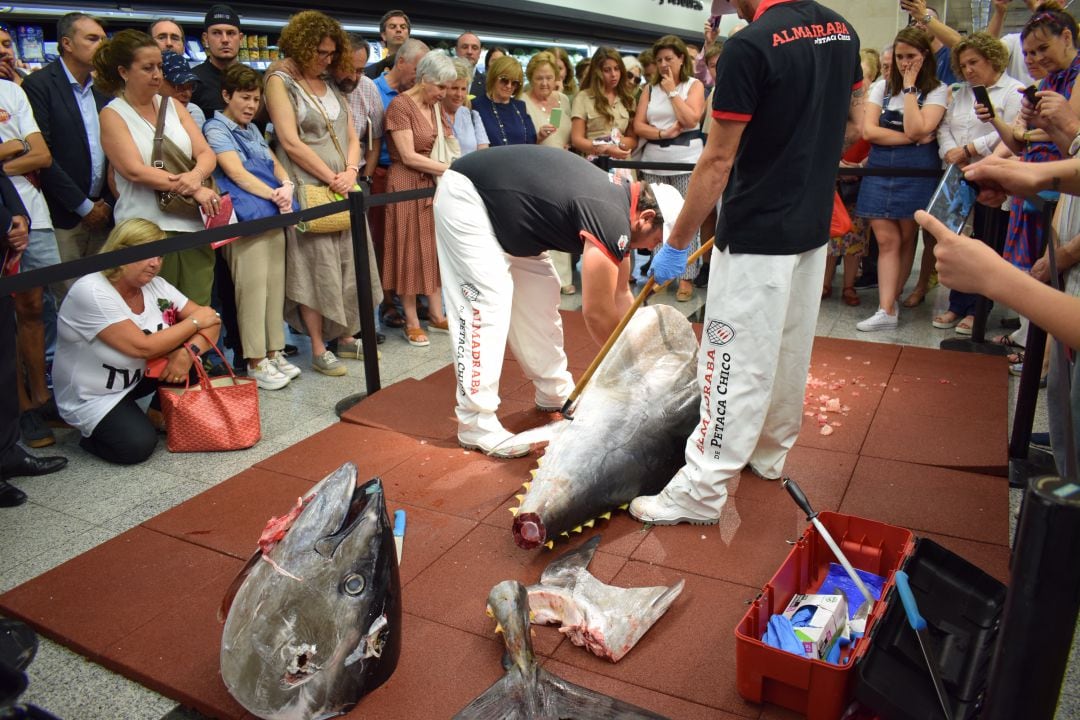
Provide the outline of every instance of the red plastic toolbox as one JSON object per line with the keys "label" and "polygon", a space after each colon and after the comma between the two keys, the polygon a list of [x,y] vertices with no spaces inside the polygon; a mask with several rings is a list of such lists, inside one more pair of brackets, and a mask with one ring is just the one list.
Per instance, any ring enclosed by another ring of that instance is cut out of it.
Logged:
{"label": "red plastic toolbox", "polygon": [[[833,720],[841,716],[853,693],[855,677],[854,664],[870,644],[864,640],[857,642],[846,665],[834,665],[820,660],[803,658],[765,645],[761,640],[771,615],[782,612],[795,594],[815,592],[826,579],[829,564],[837,560],[816,529],[811,525],[793,548],[784,562],[753,603],[735,630],[737,686],[740,695],[752,702],[768,702],[805,714],[808,720]],[[914,549],[914,535],[906,529],[856,517],[824,511],[818,517],[854,567],[886,577],[881,597],[885,597],[893,581],[892,576]],[[884,603],[879,600],[873,607],[866,629],[867,635],[883,613]]]}

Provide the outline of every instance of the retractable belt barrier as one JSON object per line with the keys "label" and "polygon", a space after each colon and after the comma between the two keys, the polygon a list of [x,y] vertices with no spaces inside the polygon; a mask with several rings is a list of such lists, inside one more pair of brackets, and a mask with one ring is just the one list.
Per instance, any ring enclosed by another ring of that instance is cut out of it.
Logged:
{"label": "retractable belt barrier", "polygon": [[[299,211],[229,225],[192,233],[182,233],[154,242],[82,258],[0,279],[0,294],[19,292],[153,257],[161,256],[205,245],[230,238],[254,236],[275,228],[282,228],[351,209],[347,199]],[[434,188],[369,195],[365,200],[368,208],[434,196]]]}
{"label": "retractable belt barrier", "polygon": [[[691,172],[695,168],[695,164],[679,163],[649,162],[626,160],[619,160],[604,156],[600,156],[593,160],[594,164],[604,170],[621,168],[651,171],[657,170],[666,171]],[[913,168],[858,168],[838,168],[838,175],[842,175],[858,177],[870,176],[891,177],[925,177],[940,178],[943,173],[941,169]]]}

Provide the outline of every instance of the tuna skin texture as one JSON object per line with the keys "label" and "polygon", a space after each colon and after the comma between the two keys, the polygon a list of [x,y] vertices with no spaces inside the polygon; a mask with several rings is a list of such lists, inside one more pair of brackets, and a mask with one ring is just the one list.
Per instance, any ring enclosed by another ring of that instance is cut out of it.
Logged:
{"label": "tuna skin texture", "polygon": [[357,704],[361,697],[386,681],[395,670],[401,649],[401,587],[394,541],[380,479],[357,485],[357,467],[349,462],[316,485],[305,508],[264,559],[258,551],[238,578],[239,585],[224,627],[220,657],[222,678],[233,697],[252,714],[267,720],[313,720],[341,715]]}
{"label": "tuna skin texture", "polygon": [[582,393],[572,418],[557,426],[519,508],[515,511],[514,540],[522,548],[531,549],[581,530],[581,526],[628,504],[636,496],[657,494],[684,463],[685,442],[698,423],[700,398],[696,376],[698,344],[690,323],[677,309],[663,305],[644,307],[635,314]]}

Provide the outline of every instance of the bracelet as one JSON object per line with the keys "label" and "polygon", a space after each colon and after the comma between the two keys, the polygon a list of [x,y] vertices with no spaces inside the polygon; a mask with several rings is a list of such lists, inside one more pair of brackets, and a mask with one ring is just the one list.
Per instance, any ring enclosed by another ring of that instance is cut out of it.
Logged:
{"label": "bracelet", "polygon": [[282,186],[288,185],[289,186],[294,186],[294,184],[290,179],[286,179],[282,181]]}
{"label": "bracelet", "polygon": [[199,327],[197,320],[193,317],[188,318],[191,320],[196,329],[197,331]]}
{"label": "bracelet", "polygon": [[360,166],[358,165],[346,165],[346,169],[348,170],[349,169],[354,170],[358,175],[360,171]]}
{"label": "bracelet", "polygon": [[658,127],[657,129],[657,138],[658,140],[662,139],[662,132]]}
{"label": "bracelet", "polygon": [[974,156],[972,154],[968,149],[968,145],[965,144],[962,149],[966,158],[970,159]]}

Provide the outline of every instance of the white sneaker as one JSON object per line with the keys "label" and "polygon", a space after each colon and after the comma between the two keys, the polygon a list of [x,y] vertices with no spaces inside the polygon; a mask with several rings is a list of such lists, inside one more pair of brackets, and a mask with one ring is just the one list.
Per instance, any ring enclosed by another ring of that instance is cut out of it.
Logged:
{"label": "white sneaker", "polygon": [[259,388],[269,390],[275,390],[280,389],[289,384],[290,378],[285,375],[267,358],[263,358],[254,369],[249,367],[248,376],[255,379]]}
{"label": "white sneaker", "polygon": [[630,503],[629,512],[635,518],[643,522],[655,525],[673,525],[683,523],[688,523],[698,525],[710,525],[718,522],[719,517],[710,517],[680,506],[671,501],[664,491],[657,495],[651,496],[639,496]]}
{"label": "white sneaker", "polygon": [[889,330],[896,329],[898,325],[898,314],[889,315],[884,309],[879,308],[871,317],[857,323],[856,329],[863,332],[872,332],[882,330]]}
{"label": "white sneaker", "polygon": [[531,450],[531,444],[514,444],[510,442],[515,435],[505,430],[501,433],[493,432],[478,436],[471,437],[467,434],[459,433],[458,440],[461,447],[470,450],[477,450],[491,457],[501,459],[511,459],[526,456]]}
{"label": "white sneaker", "polygon": [[282,374],[290,379],[294,379],[301,374],[300,368],[289,362],[283,353],[279,351],[273,356],[269,358],[269,362]]}

